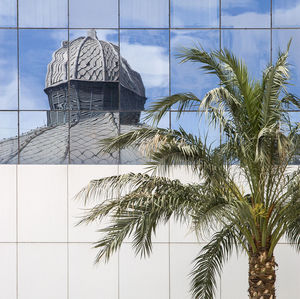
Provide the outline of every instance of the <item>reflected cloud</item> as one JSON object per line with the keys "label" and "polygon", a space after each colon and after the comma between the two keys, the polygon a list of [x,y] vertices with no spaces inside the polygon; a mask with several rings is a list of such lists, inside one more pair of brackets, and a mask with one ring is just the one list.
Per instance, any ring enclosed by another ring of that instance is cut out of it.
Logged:
{"label": "reflected cloud", "polygon": [[[5,112],[1,111],[0,114],[0,139],[15,137],[18,135],[18,130],[17,126],[18,122],[18,113],[16,112]],[[0,160],[1,162],[1,158],[0,156]]]}
{"label": "reflected cloud", "polygon": [[300,59],[299,55],[300,43],[300,31],[296,30],[282,30],[278,29],[273,31],[273,62],[275,62],[277,58],[278,49],[285,50],[288,42],[292,37],[292,43],[290,49],[288,62],[290,63],[291,79],[289,89],[292,93],[294,93],[298,96],[300,96],[300,89],[299,85],[300,79]]}
{"label": "reflected cloud", "polygon": [[243,59],[245,62],[251,75],[257,79],[261,79],[262,72],[270,61],[270,34],[268,30],[244,30],[223,30],[222,35],[222,47],[229,49],[238,57]]}
{"label": "reflected cloud", "polygon": [[68,23],[68,0],[42,0],[44,1],[36,0],[19,0],[19,26],[22,27],[67,27]]}
{"label": "reflected cloud", "polygon": [[222,27],[229,27],[248,28],[246,27],[253,28],[266,28],[270,26],[270,14],[261,14],[253,12],[246,12],[248,13],[243,13],[236,15],[224,14],[222,17]]}
{"label": "reflected cloud", "polygon": [[[101,30],[95,30],[98,38],[100,40],[111,42],[115,44],[116,45],[118,45],[118,30],[114,30],[105,29]],[[69,35],[70,40],[73,40],[79,37],[85,36],[87,33],[87,29],[73,29],[69,31]],[[62,38],[59,40],[63,40]]]}
{"label": "reflected cloud", "polygon": [[248,27],[252,28],[263,27],[270,27],[270,1],[250,0],[244,1],[222,0],[222,27],[238,27],[243,28]]}
{"label": "reflected cloud", "polygon": [[0,3],[0,26],[16,26],[17,5],[17,1],[5,0],[1,0]]}
{"label": "reflected cloud", "polygon": [[[222,27],[231,27],[254,28],[261,27],[266,28],[270,27],[270,1],[249,0],[245,1],[226,0],[222,0]],[[273,20],[273,27],[285,27],[300,26],[300,21],[299,17],[300,11],[300,0],[291,0],[287,1],[273,1],[273,12],[272,16]]]}
{"label": "reflected cloud", "polygon": [[298,26],[300,25],[300,21],[299,17],[300,13],[300,1],[298,0],[287,0],[283,2],[274,0],[273,7],[274,7],[273,18],[273,25],[274,27],[278,27],[287,26],[287,27]]}
{"label": "reflected cloud", "polygon": [[135,44],[122,43],[121,46],[122,56],[126,58],[126,59],[132,67],[140,73],[143,79],[145,86],[149,88],[168,88],[168,56],[165,48],[158,46]]}
{"label": "reflected cloud", "polygon": [[148,105],[152,99],[163,97],[168,95],[169,79],[169,62],[168,31],[160,30],[155,31],[153,30],[125,30],[121,32],[121,56],[127,60],[131,67],[137,71],[142,77],[145,86],[147,101]]}
{"label": "reflected cloud", "polygon": [[179,119],[177,119],[177,113],[172,111],[171,116],[172,129],[178,130],[181,127],[187,132],[199,137],[200,137],[203,142],[206,140],[207,144],[212,146],[214,148],[220,144],[220,130],[217,126],[216,129],[213,124],[211,124],[209,120],[205,118],[205,116],[200,114],[196,112],[186,112],[181,115]]}
{"label": "reflected cloud", "polygon": [[219,0],[204,1],[186,0],[185,1],[179,0],[172,0],[171,5],[171,23],[172,27],[181,27],[185,28],[192,27],[218,27],[219,23]]}
{"label": "reflected cloud", "polygon": [[17,90],[18,86],[17,69],[17,34],[16,30],[0,30],[0,109],[18,109],[18,94]]}
{"label": "reflected cloud", "polygon": [[44,30],[40,29],[32,30],[25,30],[20,30],[20,109],[34,109],[45,110],[49,109],[48,98],[44,92],[45,84],[45,75],[47,71],[47,66],[51,59],[53,52],[60,47],[62,41],[67,39],[68,35],[66,30]]}
{"label": "reflected cloud", "polygon": [[17,70],[15,69],[8,71],[7,72],[7,68],[3,68],[2,66],[4,65],[0,59],[0,80],[2,79],[1,78],[5,77],[7,82],[5,85],[2,80],[0,84],[1,91],[0,92],[0,108],[4,109],[15,110],[18,108],[17,100],[18,98],[18,94],[17,90],[18,86],[18,81]]}
{"label": "reflected cloud", "polygon": [[171,35],[171,79],[172,77],[171,86],[171,93],[188,92],[193,92],[201,99],[207,91],[217,86],[218,82],[217,78],[215,76],[209,75],[199,68],[201,64],[187,62],[179,65],[179,60],[174,56],[179,52],[181,47],[192,47],[200,44],[206,51],[214,50],[219,48],[219,34],[217,30],[195,30],[191,31],[179,30],[172,30]]}
{"label": "reflected cloud", "polygon": [[118,0],[109,0],[111,1],[103,0],[84,0],[86,1],[78,0],[70,0],[70,27],[87,28],[100,28],[98,27],[107,28],[111,28],[118,27]]}
{"label": "reflected cloud", "polygon": [[168,27],[169,20],[168,17],[169,4],[169,0],[121,0],[120,3],[120,17],[121,27],[127,27],[134,28],[138,27],[142,28],[146,27],[163,28]]}
{"label": "reflected cloud", "polygon": [[[226,8],[226,9],[234,7],[245,8],[247,8],[248,7],[256,1],[250,0],[222,0],[222,8]],[[265,2],[267,2],[266,0]]]}

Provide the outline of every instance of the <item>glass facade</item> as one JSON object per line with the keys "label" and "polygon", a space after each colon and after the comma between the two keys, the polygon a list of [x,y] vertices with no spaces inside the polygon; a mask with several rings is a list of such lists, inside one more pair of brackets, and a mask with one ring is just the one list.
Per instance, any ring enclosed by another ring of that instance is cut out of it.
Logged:
{"label": "glass facade", "polygon": [[[0,163],[23,164],[133,164],[144,163],[139,152],[132,150],[120,151],[113,155],[107,155],[99,152],[99,139],[110,137],[148,124],[143,120],[144,111],[154,100],[179,92],[193,92],[200,98],[219,83],[217,79],[203,73],[195,63],[179,64],[175,56],[181,46],[188,47],[200,43],[207,51],[226,47],[245,60],[253,77],[259,78],[265,66],[276,59],[279,48],[285,48],[289,38],[293,38],[290,52],[291,78],[290,91],[300,96],[300,59],[298,53],[300,46],[300,1],[292,0],[243,1],[229,0],[152,0],[87,0],[83,2],[78,0],[0,0]],[[195,110],[186,111],[178,121],[175,106],[159,125],[165,128],[177,129],[181,127],[191,132],[205,137],[205,132],[209,131],[207,142],[220,143],[219,129],[211,126],[204,118],[199,121]],[[292,110],[292,120],[300,121],[300,111]]]}

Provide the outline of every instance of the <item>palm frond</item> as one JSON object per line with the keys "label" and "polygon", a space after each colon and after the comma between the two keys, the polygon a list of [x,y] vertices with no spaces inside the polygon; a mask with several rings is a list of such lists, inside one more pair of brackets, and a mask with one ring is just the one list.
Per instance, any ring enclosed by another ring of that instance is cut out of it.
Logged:
{"label": "palm frond", "polygon": [[295,247],[298,252],[300,252],[300,217],[299,217],[294,220],[294,221],[290,223],[285,232],[285,235],[287,239],[293,247]]}
{"label": "palm frond", "polygon": [[214,298],[215,293],[217,285],[217,279],[221,272],[224,263],[229,257],[232,253],[234,249],[239,249],[239,244],[237,238],[235,234],[233,225],[227,225],[220,231],[215,234],[212,239],[208,244],[204,246],[199,255],[194,261],[194,265],[193,269],[191,273],[192,280],[191,291],[194,298],[201,299],[210,299]]}
{"label": "palm frond", "polygon": [[199,106],[201,102],[193,93],[181,93],[160,99],[152,103],[146,113],[144,120],[145,121],[149,120],[152,121],[152,125],[157,125],[166,113],[168,113],[171,108],[175,106],[176,110],[178,111],[177,115],[179,118],[183,111],[190,110],[198,110]]}
{"label": "palm frond", "polygon": [[[110,217],[112,224],[101,231],[106,235],[94,245],[100,250],[95,261],[98,262],[103,256],[107,259],[119,248],[126,237],[133,236],[133,245],[136,252],[146,256],[151,252],[152,244],[151,239],[159,223],[166,223],[170,218],[173,215],[176,220],[182,220],[197,214],[197,211],[201,210],[201,206],[206,207],[213,198],[206,196],[201,185],[183,184],[176,180],[172,180],[161,177],[150,176],[146,174],[130,174],[112,177],[93,181],[78,194],[78,197],[86,200],[103,195],[106,200],[102,203],[89,210],[79,223],[88,223],[102,219],[106,216]],[[224,208],[225,201],[222,206],[220,202],[212,201],[211,205],[215,206],[215,210]],[[125,195],[115,198],[116,186],[120,186],[117,191],[121,194],[125,192]],[[209,217],[206,214],[207,224],[215,217],[217,211]]]}

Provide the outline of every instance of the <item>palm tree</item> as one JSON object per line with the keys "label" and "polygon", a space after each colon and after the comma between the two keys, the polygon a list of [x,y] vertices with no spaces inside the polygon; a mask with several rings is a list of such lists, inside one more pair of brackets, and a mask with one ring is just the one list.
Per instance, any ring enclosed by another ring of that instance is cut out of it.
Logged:
{"label": "palm tree", "polygon": [[[108,260],[114,252],[118,250],[126,237],[132,236],[134,250],[143,256],[150,254],[152,249],[152,238],[159,223],[167,223],[172,216],[178,221],[189,220],[192,230],[199,234],[210,229],[215,232],[210,241],[200,252],[193,264],[191,290],[194,298],[210,299],[214,297],[217,276],[221,273],[223,264],[235,250],[247,253],[249,260],[249,297],[262,299],[266,298],[275,299],[276,262],[273,251],[283,235],[299,252],[300,248],[300,170],[288,166],[296,154],[300,124],[292,125],[287,110],[291,106],[300,108],[299,99],[286,91],[289,78],[289,69],[287,61],[290,42],[286,51],[279,53],[276,63],[267,66],[260,81],[250,79],[246,65],[227,50],[207,52],[200,47],[184,48],[178,55],[182,62],[189,61],[199,63],[204,70],[220,79],[220,85],[206,94],[201,101],[192,93],[176,94],[153,103],[146,116],[156,125],[175,103],[179,109],[178,116],[191,107],[199,109],[199,114],[205,113],[213,125],[220,126],[224,138],[220,146],[214,147],[208,145],[199,137],[193,136],[182,129],[172,130],[150,127],[141,127],[136,130],[105,141],[105,150],[110,152],[127,147],[138,147],[149,159],[149,174],[126,174],[91,181],[77,196],[86,200],[104,195],[105,200],[92,208],[83,217],[80,223],[88,223],[100,220],[107,216],[111,218],[111,224],[102,230],[106,235],[94,245],[99,249],[96,262],[103,258]],[[184,165],[201,178],[201,184],[184,184],[177,180],[172,180],[164,176],[176,165]],[[235,164],[239,174],[231,170]]]}

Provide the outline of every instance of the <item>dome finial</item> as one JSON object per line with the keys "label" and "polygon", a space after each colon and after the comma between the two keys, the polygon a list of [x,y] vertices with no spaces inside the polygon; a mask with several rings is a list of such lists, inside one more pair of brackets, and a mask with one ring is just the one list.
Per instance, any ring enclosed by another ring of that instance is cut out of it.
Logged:
{"label": "dome finial", "polygon": [[87,32],[87,36],[92,38],[97,39],[97,33],[95,29],[89,29]]}

